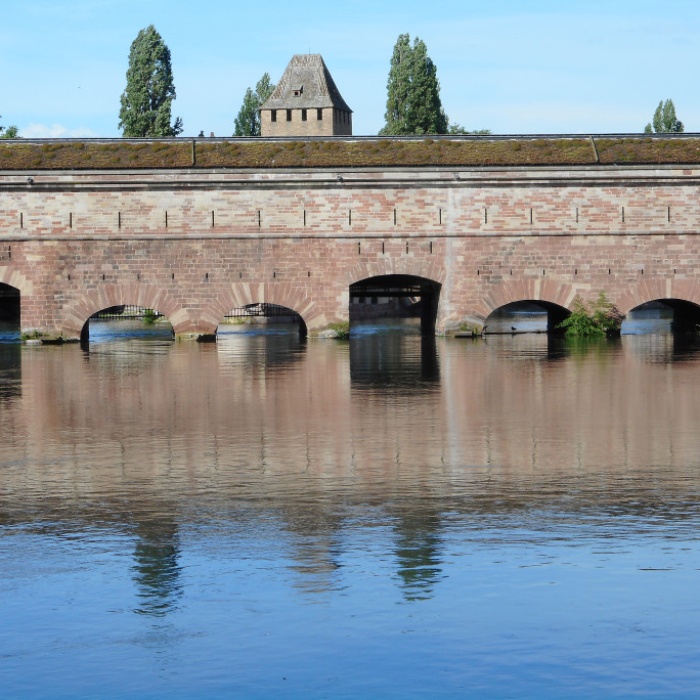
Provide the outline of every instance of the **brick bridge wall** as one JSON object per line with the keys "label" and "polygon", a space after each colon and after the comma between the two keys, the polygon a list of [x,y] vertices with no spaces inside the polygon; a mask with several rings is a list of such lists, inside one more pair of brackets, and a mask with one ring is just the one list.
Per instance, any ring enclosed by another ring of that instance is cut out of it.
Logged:
{"label": "brick bridge wall", "polygon": [[464,322],[482,323],[493,310],[509,302],[540,299],[569,309],[576,294],[590,299],[603,290],[623,313],[648,300],[674,298],[700,304],[700,168],[665,166],[591,166],[576,167],[439,168],[434,166],[388,169],[190,169],[98,171],[0,171],[0,281],[21,291],[21,329],[76,339],[91,314],[110,305],[133,304],[154,308],[168,316],[177,334],[212,334],[226,313],[236,306],[263,301],[289,307],[302,315],[311,334],[332,322],[348,319],[349,285],[368,277],[391,274],[413,275],[441,283],[437,332],[449,331]]}

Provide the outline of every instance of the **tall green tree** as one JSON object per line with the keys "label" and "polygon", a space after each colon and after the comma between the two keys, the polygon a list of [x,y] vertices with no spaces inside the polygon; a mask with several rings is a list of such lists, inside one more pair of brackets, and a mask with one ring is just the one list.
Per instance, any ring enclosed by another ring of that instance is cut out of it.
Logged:
{"label": "tall green tree", "polygon": [[8,139],[12,138],[16,138],[18,135],[18,128],[15,126],[11,126],[5,127],[0,124],[0,138]]}
{"label": "tall green tree", "polygon": [[266,72],[258,82],[254,91],[249,86],[244,96],[243,103],[235,120],[235,127],[234,136],[261,136],[260,108],[275,89],[275,85],[271,83],[270,75]]}
{"label": "tall green tree", "polygon": [[675,108],[672,99],[664,101],[660,101],[654,113],[652,122],[647,124],[645,128],[645,133],[680,133],[684,132],[684,126],[682,122],[677,119]]}
{"label": "tall green tree", "polygon": [[387,105],[385,117],[386,124],[379,134],[386,135],[436,134],[448,133],[448,120],[441,103],[440,90],[436,66],[428,55],[425,43],[416,36],[411,46],[410,34],[401,34],[396,42],[391,60],[387,88]]}
{"label": "tall green tree", "polygon": [[171,107],[176,95],[172,72],[170,51],[153,25],[140,31],[130,48],[126,88],[121,97],[121,103],[119,128],[123,129],[123,137],[173,137],[182,133],[182,121],[179,117],[171,125]]}

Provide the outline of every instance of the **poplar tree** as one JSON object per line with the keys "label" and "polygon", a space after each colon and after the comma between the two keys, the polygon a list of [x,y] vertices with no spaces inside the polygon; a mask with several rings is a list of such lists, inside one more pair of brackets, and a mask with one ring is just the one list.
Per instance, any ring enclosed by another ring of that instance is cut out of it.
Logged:
{"label": "poplar tree", "polygon": [[173,137],[182,133],[182,120],[178,117],[171,126],[171,105],[176,96],[172,72],[170,51],[153,25],[139,32],[130,49],[126,88],[121,97],[121,103],[119,128],[123,129],[123,137]]}
{"label": "poplar tree", "polygon": [[645,133],[681,133],[685,130],[683,123],[677,119],[675,108],[672,99],[664,101],[660,101],[655,111],[652,122],[647,124],[645,128]]}
{"label": "poplar tree", "polygon": [[425,43],[416,36],[412,46],[409,34],[401,34],[396,42],[391,60],[390,69],[387,85],[387,107],[385,117],[386,124],[379,134],[383,135],[443,134],[448,132],[448,120],[441,103],[440,90],[436,66],[428,55]]}
{"label": "poplar tree", "polygon": [[275,85],[271,83],[270,75],[266,72],[258,82],[254,92],[249,86],[244,96],[243,103],[236,118],[234,123],[235,127],[234,136],[261,136],[260,108],[275,89]]}

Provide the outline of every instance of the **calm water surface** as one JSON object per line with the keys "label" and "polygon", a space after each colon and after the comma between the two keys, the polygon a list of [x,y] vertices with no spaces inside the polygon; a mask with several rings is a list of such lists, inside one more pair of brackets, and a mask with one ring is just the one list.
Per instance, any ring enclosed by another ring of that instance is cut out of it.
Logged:
{"label": "calm water surface", "polygon": [[141,698],[696,697],[700,686],[700,351],[668,335],[624,336],[618,341],[569,346],[540,335],[461,340],[423,339],[416,333],[362,328],[349,342],[303,341],[275,326],[263,330],[236,326],[215,344],[173,343],[150,332],[128,340],[95,334],[90,349],[0,344],[0,686],[3,698],[136,697]]}

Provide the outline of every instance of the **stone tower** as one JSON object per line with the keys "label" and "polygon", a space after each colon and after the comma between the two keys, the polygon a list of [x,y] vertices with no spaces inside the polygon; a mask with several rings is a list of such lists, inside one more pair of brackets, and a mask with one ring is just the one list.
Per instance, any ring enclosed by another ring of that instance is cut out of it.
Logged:
{"label": "stone tower", "polygon": [[352,135],[352,111],[342,97],[320,54],[303,54],[293,56],[272,94],[260,108],[262,136],[323,136]]}

